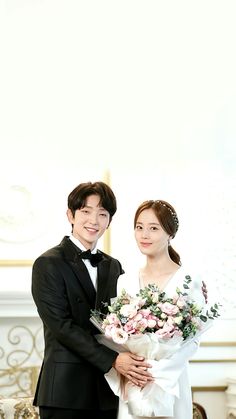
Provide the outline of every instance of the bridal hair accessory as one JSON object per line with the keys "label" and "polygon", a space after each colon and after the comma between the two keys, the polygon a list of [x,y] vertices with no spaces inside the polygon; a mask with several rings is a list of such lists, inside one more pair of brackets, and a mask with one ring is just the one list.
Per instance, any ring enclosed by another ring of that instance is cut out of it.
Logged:
{"label": "bridal hair accessory", "polygon": [[176,231],[177,231],[179,226],[179,222],[176,212],[175,212],[168,206],[162,201],[158,200],[155,201],[155,202],[160,204],[162,206],[166,207],[171,214],[172,216],[176,227]]}

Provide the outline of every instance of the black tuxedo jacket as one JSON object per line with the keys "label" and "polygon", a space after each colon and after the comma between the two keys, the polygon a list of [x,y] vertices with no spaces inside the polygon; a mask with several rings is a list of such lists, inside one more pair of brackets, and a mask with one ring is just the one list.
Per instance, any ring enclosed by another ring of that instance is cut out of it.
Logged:
{"label": "black tuxedo jacket", "polygon": [[123,271],[119,261],[103,253],[104,259],[98,264],[98,271],[97,292],[95,291],[85,264],[78,256],[78,248],[65,236],[61,243],[40,256],[34,263],[32,274],[32,294],[44,326],[45,348],[44,358],[37,386],[34,403],[39,406],[47,406],[76,409],[115,409],[118,405],[118,399],[110,389],[103,375],[111,368],[117,353],[98,343],[93,335],[98,332],[89,320],[90,316],[90,310],[94,308],[100,308],[103,302],[111,303],[109,299],[116,296],[117,279]]}

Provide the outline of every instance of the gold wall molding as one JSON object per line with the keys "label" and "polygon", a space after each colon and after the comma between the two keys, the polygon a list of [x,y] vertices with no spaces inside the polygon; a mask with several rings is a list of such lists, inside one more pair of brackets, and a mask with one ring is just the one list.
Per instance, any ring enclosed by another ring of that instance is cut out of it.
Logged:
{"label": "gold wall molding", "polygon": [[22,325],[17,325],[10,328],[7,335],[7,341],[9,344],[9,350],[0,346],[0,353],[1,365],[5,364],[5,368],[0,368],[0,397],[7,397],[22,396],[26,397],[31,396],[34,392],[43,355],[43,345],[42,341],[43,337],[42,325],[33,332],[29,327]]}
{"label": "gold wall molding", "polygon": [[228,358],[226,359],[193,359],[188,362],[192,363],[234,363],[236,362],[236,358]]}
{"label": "gold wall molding", "polygon": [[28,367],[21,367],[11,368],[3,370],[0,370],[0,402],[2,397],[6,397],[4,393],[1,396],[1,391],[7,389],[9,393],[7,397],[11,398],[12,397],[29,397],[34,394],[38,378],[40,367],[38,366],[32,366]]}
{"label": "gold wall molding", "polygon": [[223,342],[219,341],[214,342],[215,341],[211,342],[202,342],[200,343],[200,347],[234,347],[236,346],[236,342],[232,341],[227,341]]}
{"label": "gold wall molding", "polygon": [[222,392],[226,391],[227,387],[228,386],[192,386],[191,388],[193,393],[196,392]]}
{"label": "gold wall molding", "polygon": [[110,255],[111,251],[111,236],[110,232],[111,226],[109,226],[104,235],[103,250],[105,253]]}
{"label": "gold wall molding", "polygon": [[34,351],[38,357],[41,361],[43,357],[43,348],[41,347],[42,333],[42,325],[34,332],[31,331],[30,328],[24,325],[14,325],[8,332],[7,339],[10,345],[18,348],[11,350],[7,355],[4,349],[0,346],[0,357],[2,358],[6,355],[6,362],[8,367],[13,369],[18,367],[25,366],[26,362],[30,359]]}
{"label": "gold wall molding", "polygon": [[22,259],[16,260],[6,259],[4,260],[0,260],[0,267],[28,267],[33,265],[33,260],[20,260]]}

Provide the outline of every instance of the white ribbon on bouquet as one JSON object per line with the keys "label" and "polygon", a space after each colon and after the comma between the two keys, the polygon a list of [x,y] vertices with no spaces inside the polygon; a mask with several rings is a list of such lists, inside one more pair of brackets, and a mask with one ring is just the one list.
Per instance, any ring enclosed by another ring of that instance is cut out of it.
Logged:
{"label": "white ribbon on bouquet", "polygon": [[182,337],[176,336],[169,339],[164,339],[160,338],[154,333],[148,333],[140,335],[134,335],[129,337],[125,344],[118,344],[104,334],[96,335],[98,342],[118,352],[123,352],[128,351],[140,356],[144,357],[146,361],[152,365],[150,371],[155,381],[149,383],[142,389],[126,381],[125,387],[121,384],[125,382],[113,367],[105,376],[106,379],[114,393],[128,404],[129,414],[143,417],[155,417],[162,416],[173,417],[175,398],[179,396],[179,387],[178,380],[189,359],[194,354],[198,347],[198,337],[211,326],[211,322],[208,322],[203,325],[201,330],[192,338],[188,338],[184,341]]}

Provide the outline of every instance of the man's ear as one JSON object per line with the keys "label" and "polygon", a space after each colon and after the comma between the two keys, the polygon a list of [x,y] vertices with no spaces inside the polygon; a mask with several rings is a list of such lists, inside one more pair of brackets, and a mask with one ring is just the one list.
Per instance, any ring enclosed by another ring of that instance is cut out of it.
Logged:
{"label": "man's ear", "polygon": [[74,220],[74,217],[71,210],[68,208],[66,212],[68,220],[70,223],[71,224],[73,224]]}
{"label": "man's ear", "polygon": [[105,229],[108,229],[111,223],[112,219],[112,218],[109,214],[110,219],[109,217],[109,222],[107,228]]}

